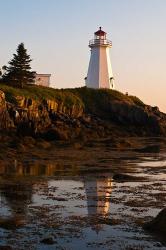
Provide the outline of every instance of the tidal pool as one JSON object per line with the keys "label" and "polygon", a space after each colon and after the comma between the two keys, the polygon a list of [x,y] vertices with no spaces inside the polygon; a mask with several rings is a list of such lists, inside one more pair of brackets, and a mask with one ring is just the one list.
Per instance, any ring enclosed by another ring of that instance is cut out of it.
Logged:
{"label": "tidal pool", "polygon": [[[0,246],[7,246],[11,249],[39,249],[43,250],[48,249],[87,249],[91,250],[100,249],[166,249],[166,241],[161,235],[157,236],[143,230],[142,225],[146,221],[157,215],[159,211],[165,207],[166,197],[166,151],[163,144],[158,152],[138,152],[130,149],[121,151],[113,150],[99,145],[92,147],[82,149],[81,154],[86,155],[86,161],[80,160],[71,160],[68,149],[64,149],[64,161],[62,151],[59,157],[62,160],[57,160],[59,156],[49,158],[44,161],[39,161],[31,159],[20,162],[16,159],[13,164],[1,166],[0,171]],[[113,177],[118,173],[125,173],[144,178],[137,181],[115,181]],[[96,157],[88,161],[88,158],[95,149],[97,153]],[[73,149],[76,155],[80,154],[79,150]]]}

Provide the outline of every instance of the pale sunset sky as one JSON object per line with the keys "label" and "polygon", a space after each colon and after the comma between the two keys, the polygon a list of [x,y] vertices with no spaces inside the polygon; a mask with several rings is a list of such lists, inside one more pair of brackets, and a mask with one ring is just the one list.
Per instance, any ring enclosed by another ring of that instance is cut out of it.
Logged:
{"label": "pale sunset sky", "polygon": [[90,52],[88,45],[89,40],[93,38],[93,34],[100,25],[107,34],[107,38],[113,41],[113,46],[110,53],[115,82],[116,89],[122,92],[136,95],[146,103],[155,106],[159,106],[160,110],[166,112],[166,27],[166,0],[27,0],[0,0],[0,6],[1,10],[0,21],[1,27],[0,32],[1,36],[0,49],[0,67],[7,64],[16,50],[19,43],[24,42],[26,49],[33,59],[32,68],[39,73],[52,73],[51,79],[52,87],[61,88],[77,87],[84,86],[84,78],[87,74]]}

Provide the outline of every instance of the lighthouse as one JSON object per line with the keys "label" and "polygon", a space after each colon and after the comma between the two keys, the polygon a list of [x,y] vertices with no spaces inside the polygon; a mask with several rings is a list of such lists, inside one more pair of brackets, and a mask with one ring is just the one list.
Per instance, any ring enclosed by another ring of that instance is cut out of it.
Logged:
{"label": "lighthouse", "polygon": [[107,39],[107,33],[103,31],[101,27],[100,26],[99,30],[94,33],[94,39],[90,40],[89,42],[89,46],[91,49],[91,53],[88,71],[87,77],[85,78],[86,82],[86,86],[90,88],[94,88],[96,89],[101,88],[114,89],[114,78],[113,76],[111,64],[109,51],[112,46],[112,42],[111,41]]}

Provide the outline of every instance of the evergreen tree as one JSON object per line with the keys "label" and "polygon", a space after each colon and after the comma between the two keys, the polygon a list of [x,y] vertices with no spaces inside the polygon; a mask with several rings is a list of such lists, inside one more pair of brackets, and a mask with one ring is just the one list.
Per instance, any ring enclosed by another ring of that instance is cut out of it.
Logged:
{"label": "evergreen tree", "polygon": [[35,76],[36,72],[31,71],[30,63],[32,60],[31,58],[30,60],[30,55],[27,54],[27,50],[24,48],[24,44],[22,43],[18,45],[17,52],[16,54],[13,54],[13,59],[8,63],[9,65],[10,66],[6,67],[6,71],[4,75],[3,76],[3,81],[10,84],[23,88],[25,84],[29,83],[33,83],[34,81]]}

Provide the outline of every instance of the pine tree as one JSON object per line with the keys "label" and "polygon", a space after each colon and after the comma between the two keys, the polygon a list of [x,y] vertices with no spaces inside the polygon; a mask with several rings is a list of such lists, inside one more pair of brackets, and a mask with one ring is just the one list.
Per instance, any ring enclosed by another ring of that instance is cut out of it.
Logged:
{"label": "pine tree", "polygon": [[31,58],[30,60],[30,55],[27,54],[27,50],[24,48],[24,44],[22,43],[18,45],[17,52],[16,54],[13,54],[13,59],[8,63],[9,65],[10,66],[6,67],[6,71],[4,75],[3,76],[3,81],[14,86],[17,86],[23,88],[25,84],[29,83],[33,83],[34,81],[35,76],[36,72],[32,71],[31,70],[30,63],[32,60]]}

